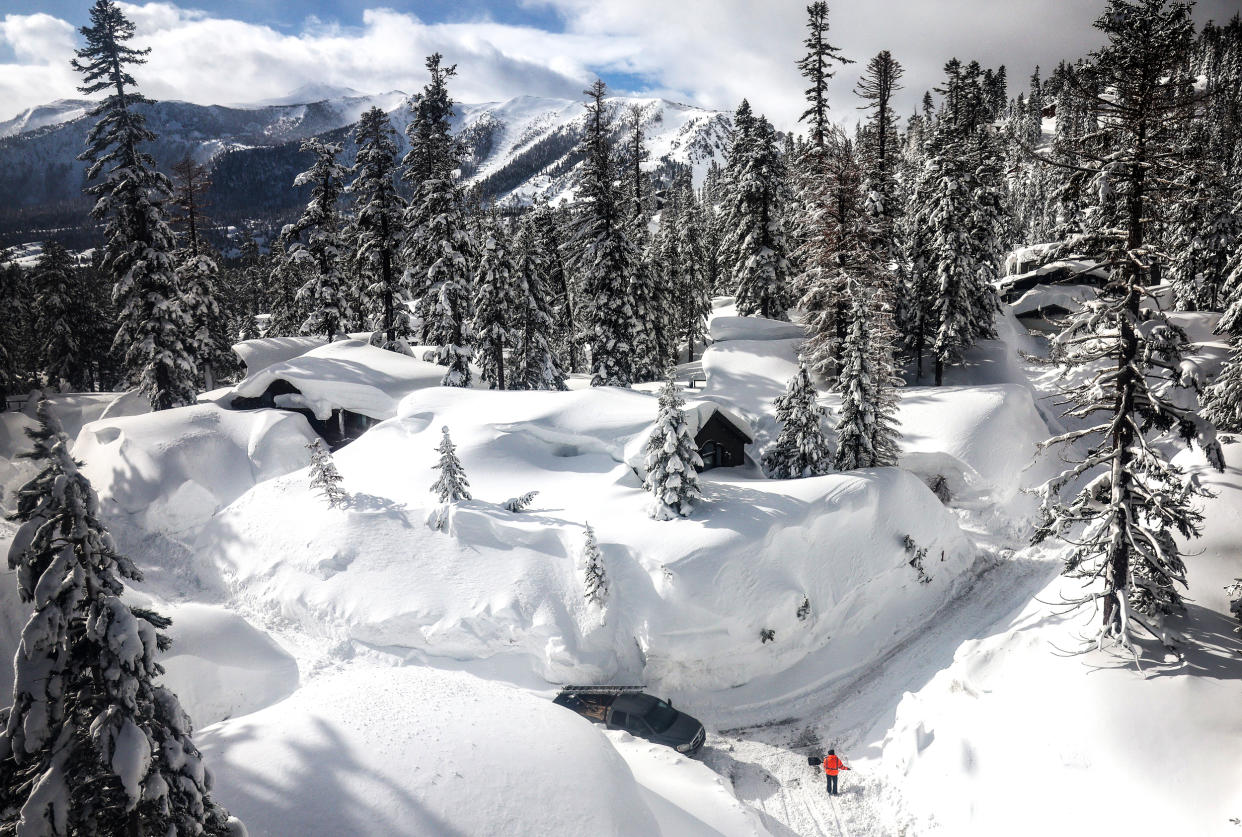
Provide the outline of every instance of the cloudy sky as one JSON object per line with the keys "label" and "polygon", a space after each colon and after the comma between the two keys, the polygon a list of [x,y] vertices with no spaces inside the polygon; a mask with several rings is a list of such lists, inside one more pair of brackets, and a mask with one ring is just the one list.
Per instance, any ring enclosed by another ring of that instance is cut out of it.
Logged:
{"label": "cloudy sky", "polygon": [[[459,101],[480,102],[522,94],[577,97],[587,82],[599,74],[619,93],[646,93],[715,108],[732,108],[744,96],[782,128],[794,127],[804,86],[793,65],[802,48],[806,0],[421,0],[375,5],[347,0],[213,0],[209,2],[121,4],[138,29],[134,45],[152,47],[149,64],[135,72],[143,92],[154,98],[225,104],[279,97],[308,83],[345,86],[366,92],[419,89],[424,80],[423,57],[436,50],[460,68],[451,90]],[[1024,88],[1032,67],[1078,56],[1098,45],[1098,33],[1090,27],[1105,0],[841,0],[830,4],[831,41],[859,63],[841,70],[829,95],[837,118],[853,121],[857,102],[851,94],[861,63],[886,48],[908,69],[900,104],[907,112],[938,79],[947,58],[977,59],[987,66],[1008,65],[1011,95]],[[30,106],[77,95],[69,60],[90,6],[88,0],[5,0],[0,27],[0,119]],[[1202,0],[1195,10],[1196,19],[1223,21],[1238,10],[1238,0]]]}

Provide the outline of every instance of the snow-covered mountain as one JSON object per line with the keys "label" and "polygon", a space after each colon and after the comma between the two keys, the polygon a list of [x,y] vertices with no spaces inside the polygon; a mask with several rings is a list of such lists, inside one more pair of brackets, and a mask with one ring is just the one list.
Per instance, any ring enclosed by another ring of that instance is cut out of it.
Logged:
{"label": "snow-covered mountain", "polygon": [[[186,153],[216,170],[212,202],[217,220],[234,223],[245,218],[283,213],[303,202],[305,196],[292,188],[292,179],[308,162],[297,146],[305,138],[321,135],[346,142],[346,163],[352,159],[351,128],[365,110],[377,105],[391,115],[404,153],[409,96],[401,90],[372,95],[314,84],[272,102],[230,106],[206,106],[174,101],[156,102],[148,108],[148,125],[159,136],[151,151],[164,170]],[[508,101],[458,105],[455,129],[467,149],[463,177],[492,198],[527,201],[539,193],[554,199],[573,191],[572,171],[578,161],[574,151],[584,119],[581,101],[519,96]],[[0,127],[0,235],[29,231],[34,238],[39,228],[76,226],[83,222],[88,204],[81,192],[85,167],[78,159],[91,121],[85,114],[89,101],[64,100],[24,112]],[[642,109],[653,168],[667,161],[691,164],[700,179],[712,157],[722,160],[730,123],[728,114],[652,98],[613,98],[617,112],[634,105]]]}

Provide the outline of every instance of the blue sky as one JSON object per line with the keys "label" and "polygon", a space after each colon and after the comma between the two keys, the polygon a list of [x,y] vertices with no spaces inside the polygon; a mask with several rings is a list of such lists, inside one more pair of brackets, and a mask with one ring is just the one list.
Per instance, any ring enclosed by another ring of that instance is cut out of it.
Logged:
{"label": "blue sky", "polygon": [[[134,45],[152,47],[150,63],[135,72],[143,92],[155,99],[181,99],[206,104],[230,104],[277,98],[308,84],[348,87],[365,92],[416,91],[424,81],[423,57],[437,50],[460,69],[451,89],[459,102],[493,101],[523,94],[576,98],[597,74],[617,92],[656,95],[711,108],[732,109],[744,97],[782,128],[795,128],[805,85],[794,67],[804,34],[806,0],[429,0],[373,3],[338,0],[163,0],[121,4],[138,29]],[[842,69],[829,87],[830,103],[838,120],[850,123],[858,116],[852,90],[867,59],[886,48],[906,67],[906,89],[897,96],[898,109],[912,111],[926,89],[938,84],[944,62],[951,57],[1008,67],[1011,95],[1023,88],[1036,62],[1048,70],[1059,60],[1077,58],[1100,43],[1092,24],[1106,0],[840,0],[830,4],[831,40],[858,63]],[[87,22],[88,0],[4,0],[0,13],[0,119],[54,99],[75,97],[77,80],[69,66],[79,27]],[[1223,20],[1238,10],[1238,0],[1200,0],[1195,18]]]}

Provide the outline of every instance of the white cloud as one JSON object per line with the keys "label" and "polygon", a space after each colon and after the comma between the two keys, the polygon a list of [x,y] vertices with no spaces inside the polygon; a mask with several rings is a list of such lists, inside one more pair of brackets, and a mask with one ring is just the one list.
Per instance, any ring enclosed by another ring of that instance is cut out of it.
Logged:
{"label": "white cloud", "polygon": [[[529,7],[552,7],[566,20],[566,31],[555,33],[486,20],[428,25],[413,15],[384,8],[366,9],[357,28],[309,18],[292,34],[261,24],[218,18],[167,2],[123,5],[138,30],[133,45],[152,49],[148,64],[133,71],[144,93],[156,99],[183,99],[205,104],[252,101],[279,96],[309,83],[345,86],[368,92],[419,89],[425,81],[424,56],[438,50],[460,71],[451,88],[458,101],[477,102],[523,94],[577,97],[596,71],[632,74],[644,91],[716,108],[733,108],[744,96],[781,127],[793,127],[801,110],[804,84],[793,63],[802,51],[806,0],[522,0]],[[830,40],[859,63],[841,69],[829,92],[835,116],[852,122],[857,102],[851,92],[865,60],[886,48],[908,69],[898,106],[909,112],[927,89],[939,82],[942,64],[951,56],[1009,67],[1011,94],[1023,88],[1034,64],[1050,65],[1082,54],[1100,41],[1090,26],[1104,0],[936,0],[851,0],[832,4]],[[75,27],[48,14],[5,16],[0,36],[13,49],[18,62],[0,67],[0,119],[33,104],[74,95],[78,80],[70,68]],[[1224,19],[1235,0],[1200,0],[1195,17]]]}

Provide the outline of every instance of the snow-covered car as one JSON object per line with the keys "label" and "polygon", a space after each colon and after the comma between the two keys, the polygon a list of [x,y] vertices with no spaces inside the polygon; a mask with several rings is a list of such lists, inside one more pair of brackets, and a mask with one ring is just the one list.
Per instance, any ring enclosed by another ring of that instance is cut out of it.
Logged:
{"label": "snow-covered car", "polygon": [[705,740],[705,729],[698,720],[673,708],[671,703],[644,693],[636,687],[596,686],[565,686],[553,701],[572,710],[596,723],[603,723],[607,728],[627,731],[633,735],[671,747],[683,754],[692,755],[698,752]]}

